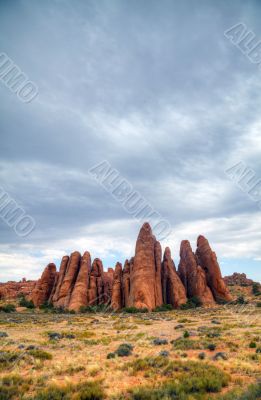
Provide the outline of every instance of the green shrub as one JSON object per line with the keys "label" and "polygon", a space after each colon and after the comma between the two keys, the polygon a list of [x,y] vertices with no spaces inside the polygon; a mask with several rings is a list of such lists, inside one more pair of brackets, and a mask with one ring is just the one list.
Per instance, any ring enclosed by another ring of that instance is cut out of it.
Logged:
{"label": "green shrub", "polygon": [[254,282],[252,288],[252,293],[256,296],[257,296],[261,295],[261,287],[260,283],[256,282]]}
{"label": "green shrub", "polygon": [[[220,392],[222,388],[228,385],[229,379],[229,375],[228,375],[214,366],[203,363],[188,361],[189,362],[176,361],[168,362],[168,359],[163,359],[164,364],[160,366],[157,365],[155,373],[169,378],[156,388],[139,388],[131,390],[131,399],[140,400],[180,399],[185,400],[191,399],[198,394],[202,395],[210,393]],[[133,364],[137,366],[139,361],[139,370],[145,371],[152,368],[154,364],[150,358],[138,361],[136,359]],[[194,397],[198,399],[202,397]]]}
{"label": "green shrub", "polygon": [[0,393],[0,400],[11,400],[21,398],[20,396],[24,394],[29,391],[31,381],[27,380],[22,377],[18,375],[8,375],[1,378]]}
{"label": "green shrub", "polygon": [[107,306],[109,305],[103,304],[99,304],[101,305],[94,305],[84,306],[80,307],[80,313],[102,313],[106,312],[111,311],[111,308]]}
{"label": "green shrub", "polygon": [[254,341],[250,342],[249,347],[250,348],[256,348],[257,347],[256,342],[252,342]]}
{"label": "green shrub", "polygon": [[123,312],[132,314],[139,313],[147,313],[148,311],[148,309],[146,308],[141,308],[141,309],[134,307],[126,307],[128,308],[123,308],[122,312],[123,310]]}
{"label": "green shrub", "polygon": [[45,351],[37,349],[33,350],[29,350],[28,353],[28,354],[37,359],[44,360],[50,360],[52,359],[52,355],[49,353]]}
{"label": "green shrub", "polygon": [[202,352],[198,354],[198,358],[201,360],[204,360],[206,358],[206,354],[203,352]]}
{"label": "green shrub", "polygon": [[11,312],[15,312],[16,310],[16,308],[14,304],[6,304],[2,306],[0,306],[0,312],[11,313]]}
{"label": "green shrub", "polygon": [[201,301],[198,297],[195,296],[193,297],[189,299],[188,299],[187,303],[181,305],[180,308],[184,310],[188,309],[192,309],[195,308],[200,307],[202,306],[202,302]]}
{"label": "green shrub", "polygon": [[173,310],[173,306],[170,304],[164,304],[162,305],[157,307],[152,311],[155,312],[163,312]]}
{"label": "green shrub", "polygon": [[101,400],[105,398],[105,396],[102,388],[100,382],[84,382],[86,383],[81,383],[77,385],[69,385],[64,387],[52,386],[48,387],[48,388],[38,392],[31,400],[72,400],[70,399],[79,400]]}
{"label": "green shrub", "polygon": [[0,354],[0,371],[3,370],[7,369],[13,366],[14,362],[18,361],[21,357],[21,353],[19,352],[1,351]]}
{"label": "green shrub", "polygon": [[193,350],[202,349],[203,347],[203,345],[198,341],[186,338],[180,338],[170,342],[172,343],[174,348],[178,350]]}
{"label": "green shrub", "polygon": [[20,297],[19,302],[19,306],[28,308],[29,309],[34,309],[35,307],[33,301],[30,300],[30,301],[26,299],[24,295],[23,295],[21,296]]}
{"label": "green shrub", "polygon": [[241,296],[238,296],[237,301],[236,299],[235,304],[242,304],[240,305],[244,304],[248,304],[248,302],[246,301],[244,296],[243,295],[239,295]]}
{"label": "green shrub", "polygon": [[216,345],[212,343],[208,345],[207,348],[207,349],[211,351],[215,351],[216,347]]}
{"label": "green shrub", "polygon": [[121,344],[115,352],[119,357],[123,357],[128,356],[132,354],[133,346],[131,344],[125,343],[123,344]]}
{"label": "green shrub", "polygon": [[188,331],[185,331],[183,335],[184,338],[186,338],[190,337],[190,335]]}
{"label": "green shrub", "polygon": [[115,358],[116,354],[111,352],[112,353],[108,353],[107,358],[107,359],[111,359]]}

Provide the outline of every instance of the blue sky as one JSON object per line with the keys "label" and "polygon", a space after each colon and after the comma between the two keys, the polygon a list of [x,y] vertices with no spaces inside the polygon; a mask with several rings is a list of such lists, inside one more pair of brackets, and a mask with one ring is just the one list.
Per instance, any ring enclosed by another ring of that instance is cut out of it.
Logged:
{"label": "blue sky", "polygon": [[36,221],[35,230],[27,237],[21,238],[0,218],[0,280],[38,278],[46,263],[54,261],[58,264],[61,257],[75,250],[91,252],[92,257],[101,257],[106,268],[134,254],[135,242],[141,223],[130,216],[122,206],[87,173],[90,167],[106,159],[153,207],[171,226],[171,233],[161,246],[170,245],[174,259],[178,261],[180,240],[189,239],[194,250],[198,234],[205,235],[216,252],[224,274],[245,271],[250,278],[261,280],[261,214],[256,202],[229,179],[224,171],[241,160],[261,178],[261,116],[261,69],[255,64],[224,36],[224,31],[241,21],[261,41],[261,3],[257,1],[209,1],[137,0],[65,1],[16,0],[0,2],[0,52],[5,52],[39,88],[39,96],[29,104],[24,103],[0,81],[0,184]]}

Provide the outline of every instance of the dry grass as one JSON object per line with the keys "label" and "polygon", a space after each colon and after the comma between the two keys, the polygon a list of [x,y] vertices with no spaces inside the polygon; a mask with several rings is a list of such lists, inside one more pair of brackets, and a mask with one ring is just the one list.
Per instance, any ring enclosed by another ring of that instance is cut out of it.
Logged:
{"label": "dry grass", "polygon": [[[146,370],[141,373],[134,372],[133,367],[136,360],[156,358],[163,349],[169,352],[168,362],[207,364],[214,367],[231,377],[227,388],[221,389],[224,394],[233,390],[237,393],[247,385],[256,381],[261,374],[260,366],[261,354],[255,351],[261,347],[260,329],[261,325],[261,309],[257,308],[252,312],[250,323],[245,314],[239,314],[236,306],[228,308],[219,307],[215,309],[177,310],[159,313],[143,314],[110,315],[98,314],[70,315],[64,314],[60,315],[48,314],[41,312],[1,314],[0,331],[8,333],[8,337],[0,338],[1,352],[7,354],[4,368],[0,371],[0,379],[12,375],[17,376],[16,385],[18,389],[30,384],[30,390],[26,392],[26,396],[33,396],[48,385],[78,385],[85,382],[98,382],[103,388],[105,398],[131,398],[130,390],[141,386],[152,387],[164,381],[165,377],[146,365]],[[121,344],[128,342],[134,347],[132,354],[127,357],[118,357],[107,359],[108,353],[115,352]],[[153,338],[167,339],[168,344],[159,346],[153,344]],[[64,336],[57,340],[50,340],[47,332],[56,332]],[[226,353],[228,359],[215,361],[213,357],[218,352]],[[188,397],[192,399],[215,399],[217,395],[209,393],[207,397]],[[207,346],[210,342],[216,345],[215,351],[210,351]],[[207,357],[203,360],[199,360],[198,354],[203,351]],[[257,344],[257,348],[250,348],[249,344],[253,341]],[[186,330],[191,334],[187,339],[182,336]],[[0,399],[18,399],[18,397],[2,397],[0,392]],[[8,355],[18,354],[17,358],[9,360]],[[179,324],[185,325],[180,329],[174,329]],[[212,320],[218,320],[221,324],[214,324]],[[28,346],[35,346],[34,350],[28,350]],[[175,341],[181,337],[178,346]],[[67,338],[68,335],[74,338]]]}

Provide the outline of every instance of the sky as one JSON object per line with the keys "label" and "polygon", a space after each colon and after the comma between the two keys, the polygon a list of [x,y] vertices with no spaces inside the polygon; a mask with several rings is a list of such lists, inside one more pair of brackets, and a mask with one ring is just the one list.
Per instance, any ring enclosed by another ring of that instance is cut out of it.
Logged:
{"label": "sky", "polygon": [[38,94],[30,103],[23,102],[0,78],[0,186],[35,222],[35,229],[23,238],[0,216],[0,281],[39,278],[44,267],[50,262],[55,262],[58,268],[62,256],[76,250],[90,252],[93,258],[102,257],[105,269],[134,255],[136,238],[143,221],[134,217],[89,171],[103,160],[133,187],[171,227],[171,233],[161,241],[163,249],[168,244],[178,265],[180,240],[189,239],[194,250],[198,234],[206,236],[217,255],[223,275],[244,271],[253,280],[261,281],[261,210],[256,200],[225,172],[239,162],[252,170],[256,180],[261,179],[261,66],[254,63],[223,33],[240,22],[257,40],[261,40],[261,1],[247,0],[182,0],[98,0],[44,0],[0,0],[0,53],[5,53],[38,89]]}

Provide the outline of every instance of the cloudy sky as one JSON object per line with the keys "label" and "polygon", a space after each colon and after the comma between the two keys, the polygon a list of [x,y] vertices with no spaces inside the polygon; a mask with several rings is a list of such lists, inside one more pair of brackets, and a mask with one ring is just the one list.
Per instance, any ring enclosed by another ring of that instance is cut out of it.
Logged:
{"label": "cloudy sky", "polygon": [[94,165],[106,159],[171,226],[172,232],[161,244],[170,246],[177,263],[181,239],[189,239],[194,249],[198,234],[206,235],[218,256],[223,273],[242,272],[257,280],[261,280],[261,211],[256,202],[223,172],[240,161],[254,171],[256,180],[261,178],[261,68],[224,36],[224,31],[241,22],[255,35],[255,41],[261,40],[261,1],[195,0],[99,0],[52,0],[0,0],[0,49],[38,86],[39,94],[31,103],[24,103],[0,80],[0,185],[36,222],[35,230],[26,237],[19,237],[4,219],[0,218],[0,281],[38,277],[46,264],[53,261],[59,265],[60,257],[75,250],[89,250],[93,257],[101,257],[106,268],[133,255],[136,237],[142,222],[132,217],[87,171]]}

